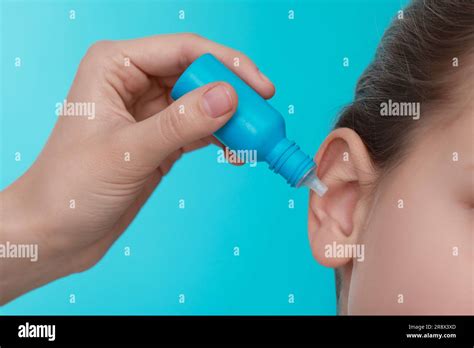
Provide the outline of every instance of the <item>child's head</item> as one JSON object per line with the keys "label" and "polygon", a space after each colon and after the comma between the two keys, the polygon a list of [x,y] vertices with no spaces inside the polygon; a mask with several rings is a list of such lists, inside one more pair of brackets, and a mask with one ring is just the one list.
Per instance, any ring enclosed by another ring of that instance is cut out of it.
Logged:
{"label": "child's head", "polygon": [[358,81],[353,103],[344,109],[333,132],[326,139],[315,158],[318,164],[318,175],[330,188],[322,199],[311,194],[309,214],[309,237],[314,256],[321,264],[337,269],[339,308],[341,314],[409,313],[418,314],[473,314],[473,213],[474,195],[473,174],[474,166],[473,145],[474,99],[474,2],[461,0],[439,1],[420,1],[413,2],[385,33],[373,61]]}

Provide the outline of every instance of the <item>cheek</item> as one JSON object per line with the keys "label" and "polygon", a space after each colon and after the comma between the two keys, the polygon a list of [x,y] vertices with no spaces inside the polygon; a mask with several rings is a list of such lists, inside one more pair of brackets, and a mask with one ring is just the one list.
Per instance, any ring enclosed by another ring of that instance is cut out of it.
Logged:
{"label": "cheek", "polygon": [[396,194],[399,190],[386,190],[379,200],[366,229],[361,237],[361,241],[365,246],[365,258],[363,262],[355,261],[349,290],[348,307],[348,314],[472,314],[473,285],[472,248],[472,212],[461,208],[442,195],[434,196],[432,188],[419,186],[414,190],[405,190],[403,197],[404,208],[398,208],[398,200],[403,198]]}

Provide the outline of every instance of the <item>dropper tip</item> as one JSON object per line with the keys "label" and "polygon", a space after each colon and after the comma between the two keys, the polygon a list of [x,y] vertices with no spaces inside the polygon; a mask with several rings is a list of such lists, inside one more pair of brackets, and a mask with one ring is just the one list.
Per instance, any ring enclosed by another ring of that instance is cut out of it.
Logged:
{"label": "dropper tip", "polygon": [[328,189],[328,187],[318,178],[314,172],[315,171],[311,171],[308,175],[305,176],[301,183],[302,187],[304,185],[312,190],[320,197],[321,197],[325,194]]}
{"label": "dropper tip", "polygon": [[317,178],[313,181],[311,187],[310,185],[310,189],[314,191],[320,197],[321,197],[325,194],[328,189],[328,188],[322,181]]}

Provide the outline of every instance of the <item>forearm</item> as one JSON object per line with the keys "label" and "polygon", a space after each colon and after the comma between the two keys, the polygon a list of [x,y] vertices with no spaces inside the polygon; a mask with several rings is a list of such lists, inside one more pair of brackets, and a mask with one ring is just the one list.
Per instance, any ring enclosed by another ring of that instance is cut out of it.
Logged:
{"label": "forearm", "polygon": [[51,249],[47,239],[48,233],[48,225],[47,216],[41,208],[37,207],[33,197],[27,188],[23,177],[0,193],[0,306],[26,292],[70,273],[70,263],[67,257],[56,251]]}

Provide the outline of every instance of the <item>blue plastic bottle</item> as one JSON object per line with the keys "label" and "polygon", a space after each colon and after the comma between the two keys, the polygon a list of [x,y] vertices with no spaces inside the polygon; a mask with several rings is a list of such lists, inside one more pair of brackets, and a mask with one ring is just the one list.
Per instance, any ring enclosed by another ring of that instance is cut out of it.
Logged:
{"label": "blue plastic bottle", "polygon": [[224,81],[232,85],[238,96],[238,107],[232,118],[220,129],[214,134],[221,142],[234,151],[244,150],[257,152],[257,161],[264,161],[268,163],[270,169],[284,177],[290,185],[294,187],[307,186],[321,196],[326,192],[327,188],[317,177],[314,170],[316,165],[311,158],[301,151],[298,145],[286,138],[285,125],[283,116],[255,91],[235,74],[211,54],[204,54],[193,62],[183,73],[177,81],[171,93],[172,99],[177,99],[190,91],[212,82]]}

